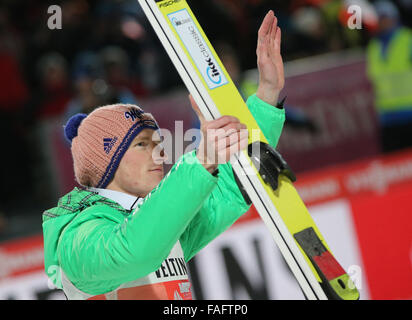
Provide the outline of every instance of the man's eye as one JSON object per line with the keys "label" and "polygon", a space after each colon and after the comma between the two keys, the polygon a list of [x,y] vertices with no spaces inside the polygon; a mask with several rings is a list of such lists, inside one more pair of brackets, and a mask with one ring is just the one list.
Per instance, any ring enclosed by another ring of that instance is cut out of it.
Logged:
{"label": "man's eye", "polygon": [[145,142],[139,142],[135,145],[138,146],[142,146],[143,147],[147,145],[147,143]]}

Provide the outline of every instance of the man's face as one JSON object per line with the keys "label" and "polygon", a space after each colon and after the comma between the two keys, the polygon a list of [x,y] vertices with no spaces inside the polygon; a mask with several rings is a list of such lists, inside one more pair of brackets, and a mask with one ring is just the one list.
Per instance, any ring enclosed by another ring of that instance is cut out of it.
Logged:
{"label": "man's face", "polygon": [[151,129],[144,129],[134,139],[125,153],[117,169],[114,177],[107,189],[115,190],[139,197],[144,197],[158,185],[164,175],[163,163],[167,158],[163,150],[158,146],[160,139],[159,134]]}

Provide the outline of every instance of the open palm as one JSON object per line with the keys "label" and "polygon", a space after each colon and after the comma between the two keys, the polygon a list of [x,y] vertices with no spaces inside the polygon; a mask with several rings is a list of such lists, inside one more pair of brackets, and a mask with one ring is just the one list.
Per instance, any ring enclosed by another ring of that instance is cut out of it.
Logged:
{"label": "open palm", "polygon": [[275,105],[278,99],[280,91],[283,89],[285,81],[284,76],[284,69],[283,62],[280,51],[281,41],[281,31],[277,24],[277,19],[271,9],[265,17],[258,31],[257,58],[257,62],[259,73],[259,86],[257,92],[257,96],[264,101],[270,104]]}

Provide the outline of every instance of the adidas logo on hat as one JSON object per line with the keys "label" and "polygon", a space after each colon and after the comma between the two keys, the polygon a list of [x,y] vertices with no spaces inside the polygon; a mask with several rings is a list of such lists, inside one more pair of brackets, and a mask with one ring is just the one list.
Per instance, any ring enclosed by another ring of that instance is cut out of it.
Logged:
{"label": "adidas logo on hat", "polygon": [[103,138],[103,142],[104,150],[106,153],[107,154],[109,154],[112,148],[117,141],[117,137],[113,137],[115,138]]}

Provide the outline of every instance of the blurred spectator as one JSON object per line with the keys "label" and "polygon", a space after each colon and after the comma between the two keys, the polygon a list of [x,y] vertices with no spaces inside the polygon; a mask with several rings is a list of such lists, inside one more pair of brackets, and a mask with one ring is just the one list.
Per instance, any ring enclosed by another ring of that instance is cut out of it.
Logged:
{"label": "blurred spectator", "polygon": [[368,75],[373,85],[375,93],[375,105],[377,109],[381,126],[381,143],[383,152],[389,152],[394,150],[412,146],[412,31],[401,24],[398,8],[392,2],[386,1],[379,1],[374,4],[379,17],[379,25],[378,32],[368,45],[367,52]]}
{"label": "blurred spectator", "polygon": [[21,46],[19,33],[14,27],[7,11],[0,7],[0,89],[0,135],[2,139],[0,163],[0,193],[1,197],[0,206],[4,208],[13,204],[18,196],[15,190],[20,190],[23,184],[29,193],[31,185],[29,166],[31,158],[26,138],[29,133],[29,129],[27,125],[27,118],[24,112],[24,108],[29,98],[29,92],[20,66],[21,62],[19,59]]}
{"label": "blurred spectator", "polygon": [[291,14],[291,24],[292,24],[295,37],[294,42],[294,49],[295,53],[294,57],[298,58],[298,57],[317,54],[325,52],[329,50],[328,36],[327,34],[328,30],[322,11],[316,7],[301,7]]}
{"label": "blurred spectator", "polygon": [[108,46],[101,50],[99,58],[102,62],[102,66],[104,71],[104,77],[109,85],[113,87],[118,92],[119,98],[119,102],[128,103],[136,103],[134,95],[140,97],[148,95],[148,90],[143,85],[137,77],[130,73],[131,67],[128,55],[122,48],[114,46]]}
{"label": "blurred spectator", "polygon": [[18,32],[14,27],[11,21],[8,13],[5,9],[0,7],[0,80],[0,84],[1,88],[0,93],[0,111],[2,112],[15,113],[21,110],[24,104],[28,99],[28,91],[20,66],[21,60],[20,62],[22,46],[20,34]]}
{"label": "blurred spectator", "polygon": [[54,117],[62,115],[72,95],[71,86],[69,80],[66,59],[61,54],[53,52],[54,53],[49,53],[39,59],[37,66],[38,78],[40,85],[36,94],[40,94],[39,101],[35,111],[37,117],[41,118]]}
{"label": "blurred spectator", "polygon": [[75,61],[73,69],[74,73],[75,97],[68,103],[65,115],[66,120],[73,115],[77,113],[90,113],[95,108],[102,105],[117,103],[136,104],[137,102],[132,92],[128,89],[129,81],[128,72],[129,64],[127,55],[123,50],[117,47],[107,47],[102,50],[100,54],[92,52],[84,52],[80,54]]}
{"label": "blurred spectator", "polygon": [[[42,139],[38,135],[38,128],[53,122],[64,124],[64,119],[77,112],[89,112],[99,105],[118,102],[138,104],[140,99],[164,94],[183,83],[136,0],[58,0],[51,2],[47,0],[8,0],[0,3],[0,133],[2,137],[13,137],[3,141],[3,150],[7,150],[7,156],[1,157],[0,172],[2,179],[0,190],[2,197],[0,209],[9,215],[16,211],[29,212],[18,203],[16,191],[24,185],[25,192],[36,199],[33,203],[46,207],[40,194],[47,188],[36,188],[33,181],[45,180],[41,167],[51,166],[42,158],[39,150],[51,148],[46,129]],[[190,0],[189,3],[209,39],[216,49],[221,48],[220,55],[227,69],[245,97],[256,91],[256,79],[250,78],[245,70],[256,68],[256,53],[257,31],[263,16],[272,8],[278,18],[278,24],[282,29],[282,56],[285,61],[363,44],[362,32],[349,30],[338,18],[344,0]],[[47,24],[49,16],[47,9],[51,4],[60,6],[62,10],[62,29],[50,30]],[[401,16],[411,25],[412,0],[395,0],[402,9]],[[287,125],[293,125],[293,119],[299,121],[306,118],[298,113],[293,114],[293,108],[287,105]],[[38,195],[30,190],[41,190]],[[8,204],[14,211],[7,210]]]}
{"label": "blurred spectator", "polygon": [[[256,56],[255,48],[257,41],[257,31],[263,18],[270,9],[274,10],[278,20],[278,24],[284,31],[288,23],[289,17],[286,11],[289,5],[289,1],[279,0],[214,0],[210,1],[200,0],[194,2],[192,5],[200,23],[205,30],[207,36],[213,42],[217,39],[223,39],[233,47],[238,54],[239,64],[243,71],[244,70],[255,68]],[[283,32],[282,46],[289,47],[289,40],[294,39],[288,36],[287,32]],[[210,17],[213,17],[214,23],[210,23]],[[287,50],[286,56],[290,53]]]}

